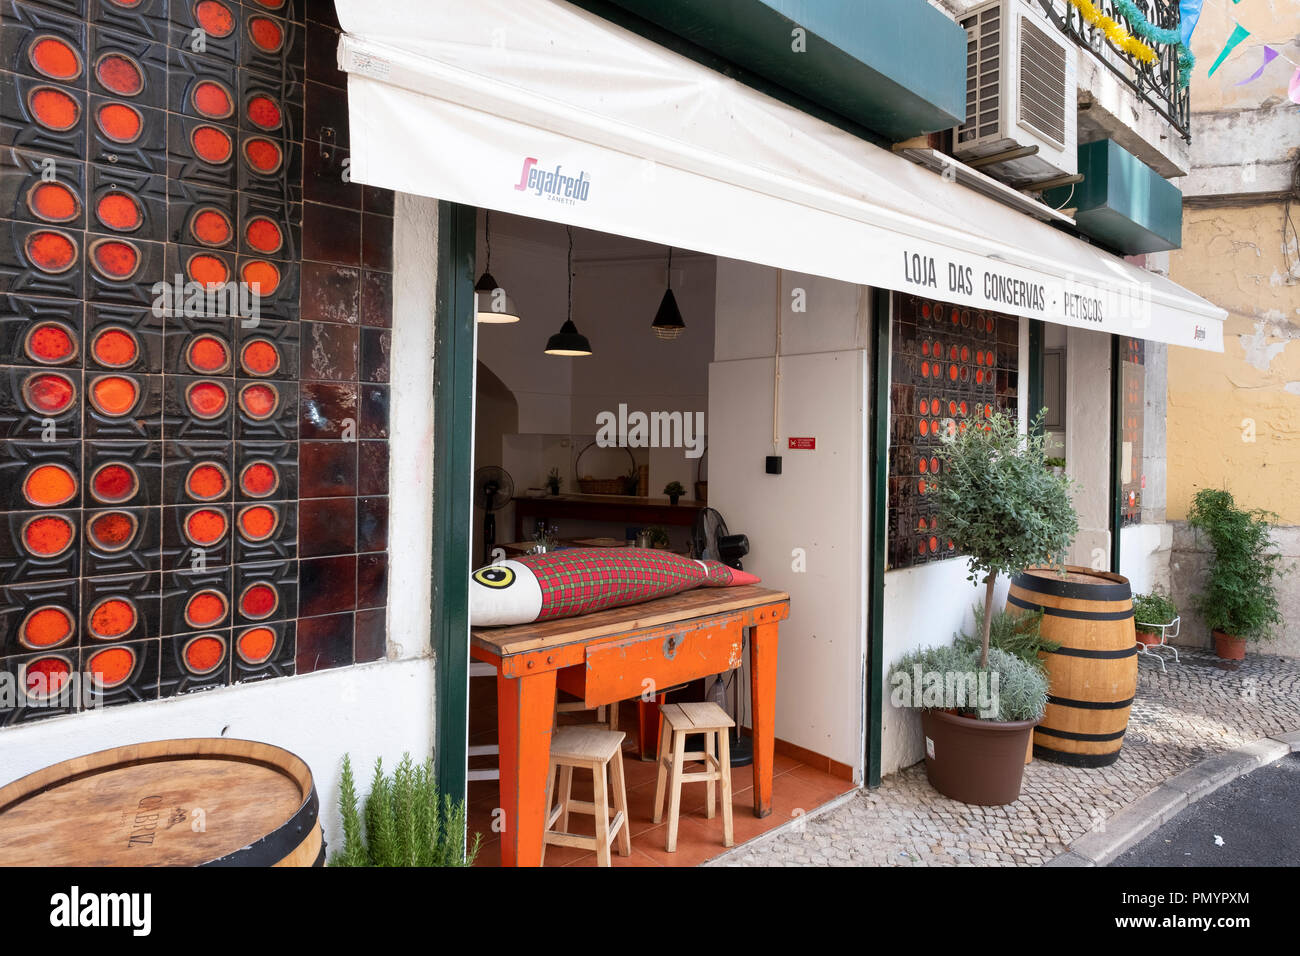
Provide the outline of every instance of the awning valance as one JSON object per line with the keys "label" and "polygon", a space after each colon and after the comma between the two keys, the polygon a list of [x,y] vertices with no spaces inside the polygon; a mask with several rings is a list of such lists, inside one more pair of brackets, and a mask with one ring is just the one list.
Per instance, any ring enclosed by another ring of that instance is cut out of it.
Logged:
{"label": "awning valance", "polygon": [[1223,310],[1171,282],[959,185],[560,0],[384,0],[335,0],[343,29],[338,62],[349,75],[351,177],[360,182],[855,283],[933,296],[942,300],[1178,345],[1221,351]]}

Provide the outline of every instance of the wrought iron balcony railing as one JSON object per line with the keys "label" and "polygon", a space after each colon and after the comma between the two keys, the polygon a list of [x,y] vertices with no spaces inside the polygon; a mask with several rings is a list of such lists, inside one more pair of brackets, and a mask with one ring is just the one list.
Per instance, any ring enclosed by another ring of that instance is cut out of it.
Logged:
{"label": "wrought iron balcony railing", "polygon": [[[1147,43],[1158,56],[1154,62],[1145,62],[1113,45],[1102,30],[1085,20],[1079,8],[1065,0],[1038,0],[1048,17],[1064,32],[1088,51],[1190,142],[1190,90],[1180,84],[1179,46]],[[1152,25],[1162,29],[1176,29],[1179,22],[1179,0],[1133,0]],[[1099,11],[1122,25],[1132,27],[1111,0],[1092,0]]]}

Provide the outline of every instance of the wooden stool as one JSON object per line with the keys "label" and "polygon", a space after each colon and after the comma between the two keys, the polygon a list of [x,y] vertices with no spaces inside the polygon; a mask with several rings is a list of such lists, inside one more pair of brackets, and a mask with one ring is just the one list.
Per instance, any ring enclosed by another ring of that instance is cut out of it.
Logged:
{"label": "wooden stool", "polygon": [[[552,735],[546,797],[547,817],[543,837],[542,858],[544,863],[545,847],[549,844],[595,849],[599,866],[611,866],[610,848],[614,835],[618,836],[619,856],[630,856],[631,848],[625,783],[621,753],[624,733],[605,729],[594,724],[559,727]],[[590,769],[593,774],[593,803],[571,799],[573,768]],[[595,820],[595,837],[566,833],[570,811],[592,815]],[[610,770],[613,788],[613,809],[609,805],[606,768]],[[551,806],[558,774],[559,800],[555,807]]]}
{"label": "wooden stool", "polygon": [[[724,846],[734,846],[729,744],[729,731],[735,723],[720,706],[711,702],[687,702],[664,705],[661,709],[663,728],[660,736],[654,821],[657,825],[662,819],[666,786],[671,791],[666,846],[667,852],[675,852],[679,820],[682,784],[686,782],[707,782],[707,802],[706,817],[712,820],[715,810],[716,784],[720,782],[724,838]],[[690,734],[703,734],[705,751],[685,752],[685,739]],[[705,762],[705,770],[697,772],[683,773],[683,765],[686,760]]]}

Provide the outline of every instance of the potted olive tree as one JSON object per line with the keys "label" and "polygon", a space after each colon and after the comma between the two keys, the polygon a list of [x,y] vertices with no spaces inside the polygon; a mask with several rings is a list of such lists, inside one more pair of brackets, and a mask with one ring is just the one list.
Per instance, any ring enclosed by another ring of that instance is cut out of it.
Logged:
{"label": "potted olive tree", "polygon": [[[945,435],[939,453],[942,464],[934,492],[940,527],[957,551],[968,556],[968,580],[985,585],[984,608],[992,608],[997,578],[1033,566],[1062,565],[1065,552],[1079,529],[1070,497],[1070,479],[1047,469],[1041,413],[1024,435],[1014,418],[998,413],[969,428]],[[1010,802],[1017,797],[1033,726],[1042,717],[1042,709],[1027,706],[1020,690],[1029,685],[1047,687],[1042,670],[1013,655],[1007,663],[1001,651],[991,660],[989,642],[993,615],[985,613],[979,623],[979,647],[974,657],[978,671],[999,675],[998,695],[1015,692],[1015,706],[997,707],[995,717],[945,712],[944,708],[923,708],[922,723],[927,742],[927,771],[937,789],[963,802],[990,804]]]}
{"label": "potted olive tree", "polygon": [[1207,537],[1213,550],[1204,590],[1197,597],[1197,607],[1214,636],[1216,652],[1222,659],[1239,660],[1244,659],[1246,642],[1264,640],[1273,636],[1273,628],[1282,621],[1276,589],[1276,578],[1281,572],[1281,555],[1274,549],[1270,535],[1270,519],[1276,519],[1276,515],[1259,509],[1240,509],[1229,491],[1203,488],[1195,494],[1188,516],[1188,524]]}

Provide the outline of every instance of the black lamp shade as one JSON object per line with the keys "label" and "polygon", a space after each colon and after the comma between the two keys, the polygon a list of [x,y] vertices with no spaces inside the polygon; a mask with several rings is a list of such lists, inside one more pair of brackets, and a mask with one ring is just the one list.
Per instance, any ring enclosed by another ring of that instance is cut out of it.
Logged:
{"label": "black lamp shade", "polygon": [[651,327],[656,335],[664,339],[674,339],[684,331],[685,325],[681,315],[672,290],[667,288]]}
{"label": "black lamp shade", "polygon": [[577,331],[575,324],[571,319],[565,321],[560,331],[549,338],[545,350],[546,354],[565,356],[584,356],[591,355],[592,351],[588,339]]}
{"label": "black lamp shade", "polygon": [[520,321],[520,315],[513,301],[490,273],[485,271],[475,285],[476,313],[476,320],[481,323],[498,324],[512,323]]}

